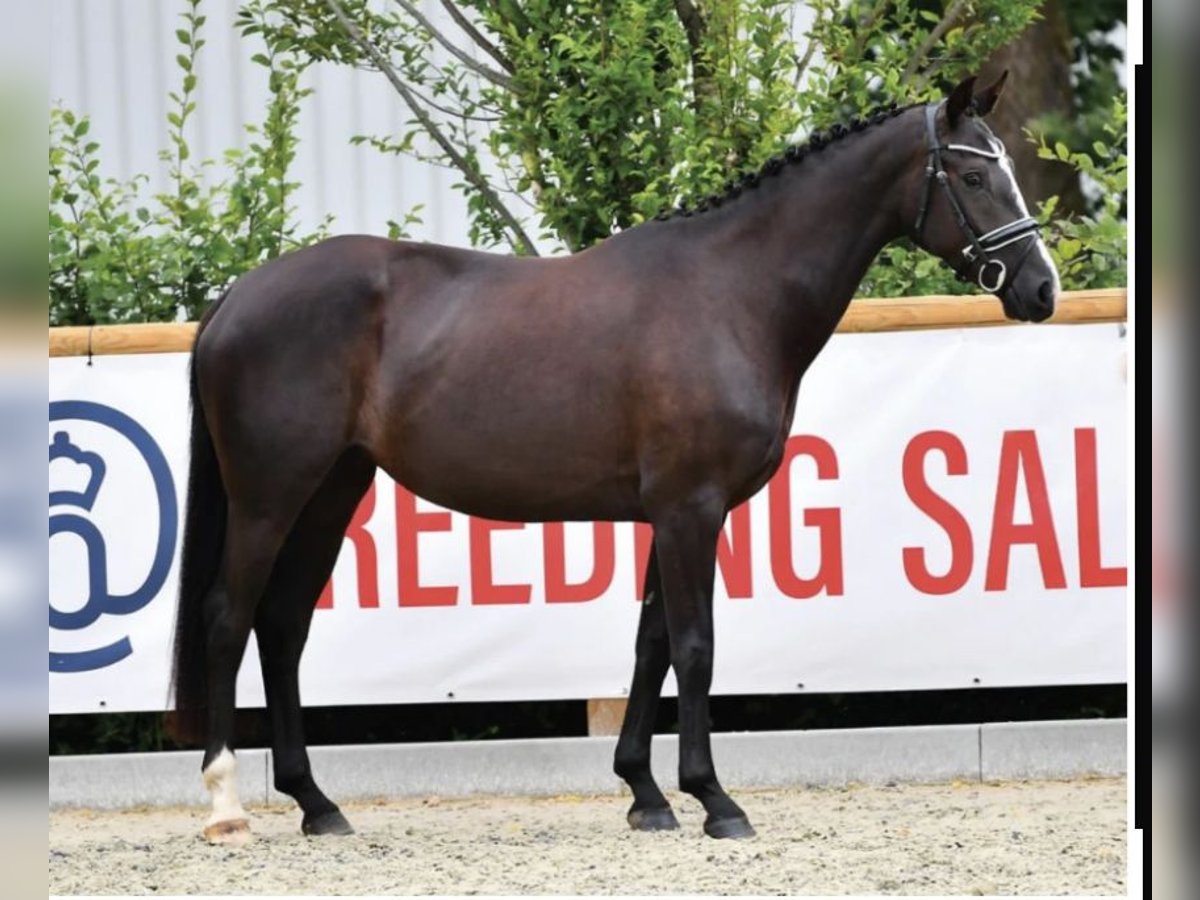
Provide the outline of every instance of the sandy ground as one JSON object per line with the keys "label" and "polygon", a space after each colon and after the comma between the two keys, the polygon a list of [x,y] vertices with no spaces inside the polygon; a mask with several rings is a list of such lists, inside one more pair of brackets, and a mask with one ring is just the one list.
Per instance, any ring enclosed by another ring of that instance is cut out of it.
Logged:
{"label": "sandy ground", "polygon": [[671,795],[683,828],[675,833],[637,834],[624,825],[625,797],[420,799],[343,805],[358,833],[352,837],[311,839],[300,836],[298,811],[281,805],[252,809],[253,841],[242,848],[210,847],[199,838],[205,810],[55,811],[49,815],[49,888],[51,894],[658,894],[665,893],[804,894],[880,893],[913,894],[1120,894],[1126,893],[1126,786],[1123,779],[987,784],[969,783],[734,792],[759,830],[756,839],[717,842],[701,835],[702,809],[691,798]]}

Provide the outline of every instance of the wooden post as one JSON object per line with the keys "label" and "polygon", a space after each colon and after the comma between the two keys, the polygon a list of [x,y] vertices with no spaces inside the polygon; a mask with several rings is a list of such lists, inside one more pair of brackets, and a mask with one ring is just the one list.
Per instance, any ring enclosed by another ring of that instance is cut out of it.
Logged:
{"label": "wooden post", "polygon": [[619,735],[627,704],[627,699],[588,699],[587,706],[588,736],[608,736]]}

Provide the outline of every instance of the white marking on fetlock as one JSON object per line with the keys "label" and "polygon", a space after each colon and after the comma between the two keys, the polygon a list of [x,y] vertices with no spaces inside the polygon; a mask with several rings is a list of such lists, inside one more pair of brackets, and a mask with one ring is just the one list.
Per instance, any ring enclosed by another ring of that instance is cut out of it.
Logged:
{"label": "white marking on fetlock", "polygon": [[203,780],[212,798],[212,812],[207,824],[212,825],[233,820],[247,819],[247,815],[240,803],[238,792],[236,757],[227,747],[223,747],[219,754],[203,771]]}

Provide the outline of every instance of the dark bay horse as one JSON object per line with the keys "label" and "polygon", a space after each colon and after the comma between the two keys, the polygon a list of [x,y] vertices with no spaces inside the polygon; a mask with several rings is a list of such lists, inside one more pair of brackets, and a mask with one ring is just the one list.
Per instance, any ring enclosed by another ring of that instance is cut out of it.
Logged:
{"label": "dark bay horse", "polygon": [[679,786],[704,804],[706,833],[719,838],[754,834],[748,819],[717,780],[710,751],[708,698],[713,669],[713,586],[716,539],[727,512],[759,490],[778,469],[802,376],[831,335],[870,263],[888,242],[906,236],[1000,298],[1010,318],[1040,321],[1053,312],[1059,279],[1022,199],[1004,149],[982,121],[998,98],[1004,78],[980,92],[965,80],[941,104],[885,110],[797,146],[704,204],[643,224],[570,257],[531,260],[364,236],[339,237],[279,258],[242,277],[205,315],[193,353],[191,464],[174,667],[177,734],[204,741],[203,775],[214,805],[205,833],[211,841],[238,841],[249,833],[238,797],[232,742],[236,675],[252,629],[258,642],[273,740],[274,785],[299,803],[307,834],[348,833],[351,826],[313,781],[303,736],[297,671],[317,597],[330,574],[348,522],[378,467],[419,496],[454,510],[499,521],[632,520],[651,523],[654,536],[636,642],[636,663],[614,769],[632,788],[631,826],[649,831],[678,825],[649,768],[651,737],[663,678],[672,665],[679,685]]}

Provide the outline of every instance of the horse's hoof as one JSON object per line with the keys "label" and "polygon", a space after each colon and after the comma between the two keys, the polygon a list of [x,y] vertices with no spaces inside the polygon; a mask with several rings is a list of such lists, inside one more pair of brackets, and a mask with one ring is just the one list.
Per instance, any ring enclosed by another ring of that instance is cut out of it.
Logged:
{"label": "horse's hoof", "polygon": [[720,839],[734,839],[755,837],[756,831],[745,816],[736,816],[722,819],[707,819],[704,825],[704,831],[710,837]]}
{"label": "horse's hoof", "polygon": [[203,831],[203,837],[208,843],[216,845],[239,846],[244,845],[250,841],[251,835],[248,819],[239,818],[208,824]]}
{"label": "horse's hoof", "polygon": [[336,808],[312,817],[305,816],[302,822],[302,834],[313,836],[318,835],[354,835],[354,829],[340,811]]}
{"label": "horse's hoof", "polygon": [[631,809],[626,817],[632,829],[642,831],[660,831],[675,830],[679,829],[679,824],[670,806],[657,808],[643,809]]}

